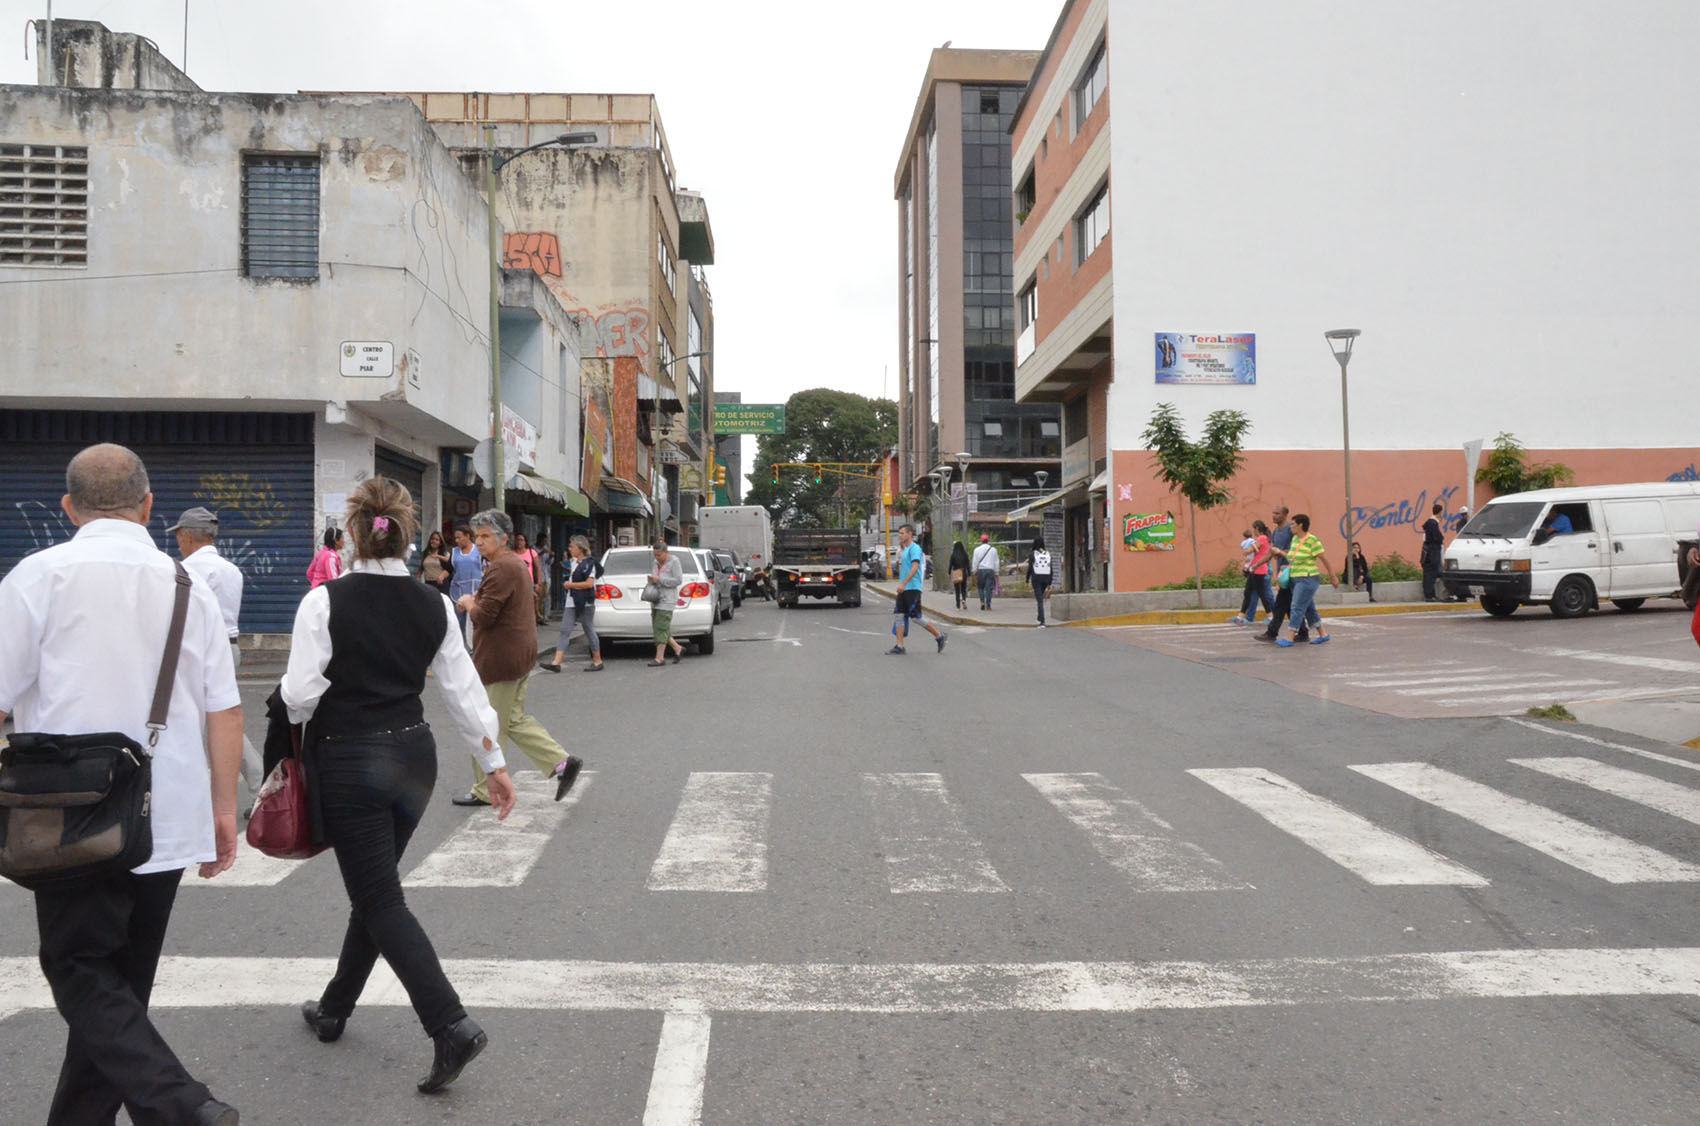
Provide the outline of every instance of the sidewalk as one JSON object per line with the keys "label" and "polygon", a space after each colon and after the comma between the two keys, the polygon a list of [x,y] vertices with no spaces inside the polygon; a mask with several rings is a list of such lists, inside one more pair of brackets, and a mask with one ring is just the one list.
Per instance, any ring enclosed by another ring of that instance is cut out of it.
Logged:
{"label": "sidewalk", "polygon": [[[946,591],[923,590],[922,606],[925,616],[954,624],[1034,628],[1038,625],[1036,607],[1031,594],[1013,594],[995,598],[991,611],[980,611],[976,594],[970,589],[967,608],[960,610],[955,608],[953,593]],[[1228,622],[1237,612],[1231,608],[1157,610],[1059,622],[1047,609],[1047,623],[1054,627],[1082,627],[1136,625],[1217,624]],[[1329,618],[1469,609],[1472,604],[1419,602],[1383,602],[1329,606],[1324,610]],[[863,580],[864,589],[895,601],[897,585],[894,581]]]}

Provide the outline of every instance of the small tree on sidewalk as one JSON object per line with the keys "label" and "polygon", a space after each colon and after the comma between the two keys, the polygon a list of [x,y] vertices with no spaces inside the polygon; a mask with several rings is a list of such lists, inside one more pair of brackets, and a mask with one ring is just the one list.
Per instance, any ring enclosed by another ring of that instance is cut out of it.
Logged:
{"label": "small tree on sidewalk", "polygon": [[1526,463],[1526,449],[1514,436],[1502,431],[1496,438],[1485,464],[1476,471],[1476,482],[1488,484],[1500,496],[1528,491],[1550,488],[1571,482],[1574,478],[1573,470],[1561,463]]}
{"label": "small tree on sidewalk", "polygon": [[1202,439],[1195,443],[1188,439],[1174,404],[1159,404],[1141,438],[1152,454],[1157,477],[1187,501],[1198,604],[1202,608],[1202,573],[1196,531],[1197,514],[1228,502],[1232,496],[1226,486],[1242,465],[1241,442],[1251,423],[1244,413],[1234,410],[1219,410],[1207,415]]}

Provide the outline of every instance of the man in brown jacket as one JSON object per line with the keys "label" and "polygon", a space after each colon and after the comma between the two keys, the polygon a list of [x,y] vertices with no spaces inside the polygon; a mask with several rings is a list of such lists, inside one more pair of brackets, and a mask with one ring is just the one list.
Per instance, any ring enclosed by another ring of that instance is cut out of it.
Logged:
{"label": "man in brown jacket", "polygon": [[[510,549],[514,541],[512,520],[504,513],[493,509],[477,513],[469,520],[485,569],[478,591],[461,597],[456,606],[467,613],[473,625],[473,661],[500,721],[499,742],[510,742],[536,763],[543,773],[556,779],[555,801],[561,801],[572,786],[582,766],[582,760],[566,752],[537,719],[525,711],[526,684],[536,660],[538,645],[535,612],[535,596],[528,566]],[[484,774],[474,758],[475,785],[466,794],[452,800],[458,806],[490,805]]]}

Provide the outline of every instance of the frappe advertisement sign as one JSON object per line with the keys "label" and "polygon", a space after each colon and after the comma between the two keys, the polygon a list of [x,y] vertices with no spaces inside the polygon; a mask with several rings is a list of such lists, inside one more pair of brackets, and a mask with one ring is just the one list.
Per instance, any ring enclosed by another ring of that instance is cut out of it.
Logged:
{"label": "frappe advertisement sign", "polygon": [[1156,333],[1155,338],[1156,384],[1256,385],[1256,349],[1254,333],[1209,335],[1174,333]]}
{"label": "frappe advertisement sign", "polygon": [[1123,540],[1125,548],[1132,551],[1174,551],[1175,523],[1172,513],[1156,514],[1128,514],[1123,517]]}

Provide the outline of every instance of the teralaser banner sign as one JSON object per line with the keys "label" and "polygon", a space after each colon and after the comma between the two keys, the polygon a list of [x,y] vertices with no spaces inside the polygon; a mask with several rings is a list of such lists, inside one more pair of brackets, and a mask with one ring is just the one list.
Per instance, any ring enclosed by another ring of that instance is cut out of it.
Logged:
{"label": "teralaser banner sign", "polygon": [[1156,333],[1155,338],[1156,384],[1256,385],[1256,356],[1255,333],[1210,335],[1170,333]]}

